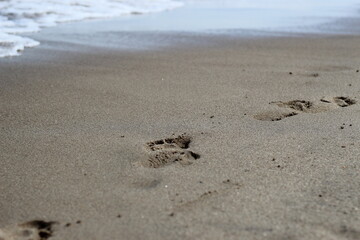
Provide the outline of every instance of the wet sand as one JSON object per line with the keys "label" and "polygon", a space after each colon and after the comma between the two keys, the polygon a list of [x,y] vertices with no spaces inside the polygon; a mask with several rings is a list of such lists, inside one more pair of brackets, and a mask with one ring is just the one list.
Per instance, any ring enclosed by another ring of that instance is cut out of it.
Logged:
{"label": "wet sand", "polygon": [[187,45],[144,51],[129,51],[82,47],[78,45],[55,48],[50,47],[61,43],[45,42],[39,48],[27,50],[21,58],[0,59],[0,229],[0,239],[48,239],[220,239],[360,239],[360,141],[360,80],[360,37],[355,36],[248,39],[203,36],[204,46]]}

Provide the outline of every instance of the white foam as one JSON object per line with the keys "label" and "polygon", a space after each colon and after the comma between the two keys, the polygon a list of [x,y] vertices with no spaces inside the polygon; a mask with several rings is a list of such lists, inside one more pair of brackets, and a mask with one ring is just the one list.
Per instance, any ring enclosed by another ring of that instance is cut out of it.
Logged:
{"label": "white foam", "polygon": [[17,35],[23,33],[36,32],[45,27],[49,27],[57,25],[58,23],[76,21],[95,18],[106,18],[115,17],[132,14],[143,13],[157,12],[175,8],[183,4],[172,0],[46,0],[0,0],[0,57],[9,56],[14,56],[19,55],[22,50],[26,47],[33,47],[39,45],[37,41]]}

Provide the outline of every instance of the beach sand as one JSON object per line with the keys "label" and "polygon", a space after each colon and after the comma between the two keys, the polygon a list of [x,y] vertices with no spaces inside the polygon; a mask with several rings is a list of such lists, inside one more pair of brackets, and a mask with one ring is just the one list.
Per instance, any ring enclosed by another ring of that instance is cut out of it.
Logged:
{"label": "beach sand", "polygon": [[360,47],[360,36],[322,36],[257,38],[217,37],[209,35],[201,40],[212,44],[179,46],[143,51],[130,51],[72,46],[75,50],[48,47],[62,43],[45,42],[39,48],[27,50],[22,57],[0,59],[0,239],[76,239],[80,240],[149,239],[360,239],[360,103]]}

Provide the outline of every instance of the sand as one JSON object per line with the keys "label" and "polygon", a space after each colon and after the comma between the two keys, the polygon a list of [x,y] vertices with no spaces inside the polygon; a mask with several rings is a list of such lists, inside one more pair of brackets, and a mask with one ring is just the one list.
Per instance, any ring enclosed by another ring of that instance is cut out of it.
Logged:
{"label": "sand", "polygon": [[280,37],[251,39],[204,36],[200,40],[210,44],[180,45],[172,47],[142,51],[128,51],[75,46],[52,48],[62,43],[45,42],[39,48],[27,50],[22,57],[0,59],[0,239],[76,239],[80,240],[153,239],[360,239],[360,132],[360,72],[360,36],[332,36]]}

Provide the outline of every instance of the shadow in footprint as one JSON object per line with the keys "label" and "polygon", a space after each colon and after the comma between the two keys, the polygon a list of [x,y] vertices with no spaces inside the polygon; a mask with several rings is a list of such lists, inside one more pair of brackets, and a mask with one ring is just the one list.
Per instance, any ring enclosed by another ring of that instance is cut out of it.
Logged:
{"label": "shadow in footprint", "polygon": [[344,97],[340,96],[341,97],[335,97],[334,100],[336,104],[340,107],[346,107],[356,104],[356,101],[355,100],[348,97]]}

